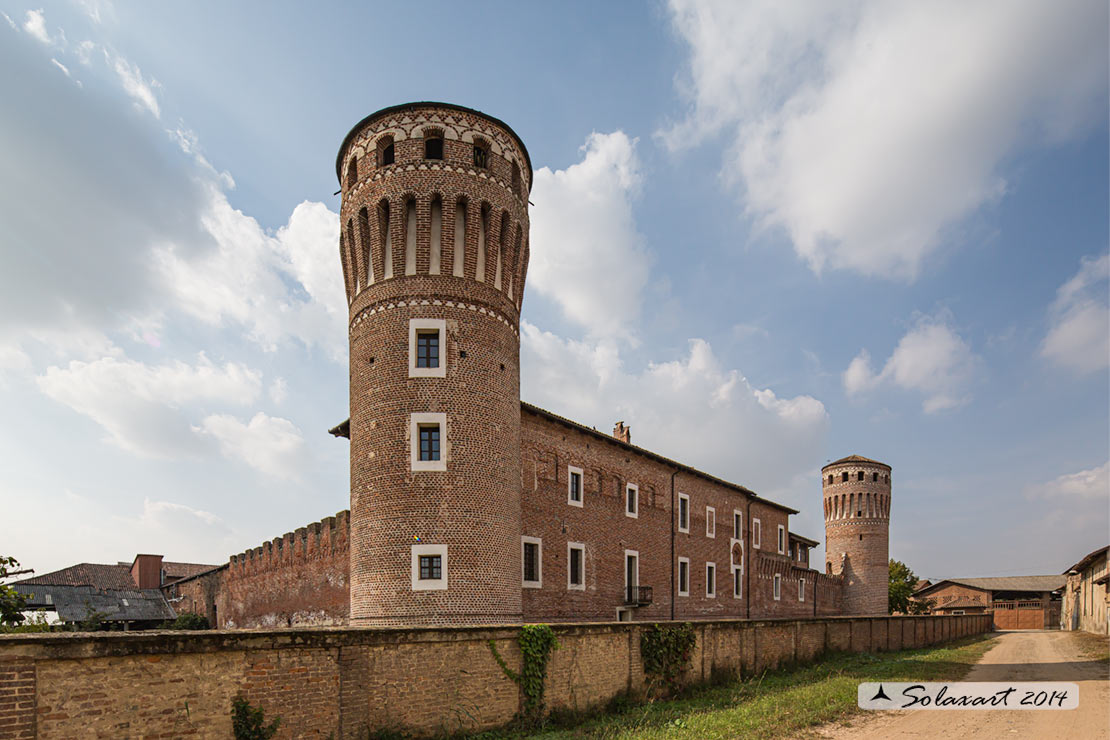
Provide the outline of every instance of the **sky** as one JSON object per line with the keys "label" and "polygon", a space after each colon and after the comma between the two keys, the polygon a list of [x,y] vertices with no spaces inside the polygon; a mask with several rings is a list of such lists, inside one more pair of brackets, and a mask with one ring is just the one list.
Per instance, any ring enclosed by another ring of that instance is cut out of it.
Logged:
{"label": "sky", "polygon": [[1059,573],[1110,538],[1110,192],[1108,172],[1108,9],[1102,0],[794,3],[699,0],[593,3],[128,3],[99,0],[30,4],[0,0],[0,552],[41,573],[79,562],[130,561],[136,552],[161,553],[169,560],[215,563],[349,506],[348,443],[326,431],[347,417],[346,307],[339,261],[335,156],[346,132],[369,112],[406,101],[439,100],[476,108],[509,123],[527,145],[532,160],[531,260],[521,322],[522,399],[606,432],[623,419],[639,445],[741,484],[797,510],[791,530],[822,541],[820,467],[855,453],[892,465],[891,554],[925,578]]}

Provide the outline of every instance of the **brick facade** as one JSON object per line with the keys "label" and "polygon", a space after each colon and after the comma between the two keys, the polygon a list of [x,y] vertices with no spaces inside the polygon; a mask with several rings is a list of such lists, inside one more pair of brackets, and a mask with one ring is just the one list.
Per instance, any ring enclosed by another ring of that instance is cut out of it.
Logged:
{"label": "brick facade", "polygon": [[[72,738],[231,737],[231,700],[240,693],[271,718],[282,718],[277,738],[363,738],[377,731],[440,736],[491,728],[508,723],[521,708],[520,690],[498,667],[487,644],[492,640],[510,667],[519,670],[518,630],[507,627],[442,627],[438,628],[330,628],[190,633],[166,632],[0,635],[0,740]],[[684,682],[702,682],[721,670],[752,675],[783,664],[809,662],[827,651],[882,651],[927,646],[990,630],[990,616],[954,616],[711,621],[695,624],[696,644]],[[645,685],[639,649],[642,625],[609,623],[554,626],[560,647],[551,654],[544,691],[548,707],[582,710],[600,706],[624,691],[637,692]]]}

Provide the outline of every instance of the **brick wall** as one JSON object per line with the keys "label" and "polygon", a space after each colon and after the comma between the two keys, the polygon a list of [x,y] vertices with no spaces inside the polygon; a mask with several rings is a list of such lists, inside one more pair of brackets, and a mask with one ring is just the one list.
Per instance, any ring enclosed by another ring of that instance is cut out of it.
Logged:
{"label": "brick wall", "polygon": [[[487,645],[491,639],[509,665],[519,669],[518,629],[510,627],[333,628],[185,633],[173,632],[0,635],[0,739],[50,738],[230,737],[230,708],[233,697],[240,693],[271,717],[282,717],[279,737],[359,738],[374,730],[403,730],[427,735],[494,727],[508,722],[521,706],[518,688],[499,669]],[[828,651],[882,651],[924,646],[991,630],[990,615],[847,618],[752,621],[709,621],[696,623],[697,645],[686,681],[700,681],[722,669],[750,673],[788,663],[805,663]],[[641,624],[554,624],[561,647],[549,662],[546,693],[548,706],[584,709],[602,704],[622,691],[640,689],[645,682],[639,652]]]}
{"label": "brick wall", "polygon": [[211,624],[224,628],[246,628],[346,624],[349,610],[349,513],[343,510],[334,516],[298,529],[231,558],[228,564],[217,570],[167,586],[163,589],[177,613],[192,612],[207,616]]}

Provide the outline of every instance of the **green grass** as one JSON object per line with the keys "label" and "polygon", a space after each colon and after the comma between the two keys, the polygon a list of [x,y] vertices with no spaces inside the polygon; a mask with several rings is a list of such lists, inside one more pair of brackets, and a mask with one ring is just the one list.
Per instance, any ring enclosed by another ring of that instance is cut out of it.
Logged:
{"label": "green grass", "polygon": [[719,685],[690,689],[684,697],[640,705],[615,700],[608,711],[599,710],[575,716],[553,717],[540,732],[498,732],[481,734],[482,738],[677,738],[777,738],[796,737],[808,728],[829,722],[841,721],[860,711],[856,706],[857,686],[860,682],[878,680],[897,681],[959,680],[994,643],[992,637],[974,637],[952,643],[943,647],[876,654],[846,654],[831,656],[811,666],[767,672],[760,676],[723,682]]}

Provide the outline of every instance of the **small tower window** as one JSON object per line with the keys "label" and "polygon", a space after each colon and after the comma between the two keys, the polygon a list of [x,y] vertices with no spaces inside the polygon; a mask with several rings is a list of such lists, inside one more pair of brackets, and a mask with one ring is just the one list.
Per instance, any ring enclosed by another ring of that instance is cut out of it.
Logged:
{"label": "small tower window", "polygon": [[420,442],[419,459],[422,461],[436,461],[440,460],[440,429],[438,425],[419,425],[419,432]]}
{"label": "small tower window", "polygon": [[519,197],[521,194],[521,171],[519,165],[513,160],[512,167],[512,191]]}
{"label": "small tower window", "polygon": [[379,141],[379,166],[393,165],[395,161],[394,150],[394,142],[392,137],[386,137]]}
{"label": "small tower window", "polygon": [[446,413],[414,413],[410,415],[411,471],[445,471],[447,468],[443,445],[446,437]]}
{"label": "small tower window", "polygon": [[357,157],[352,157],[348,167],[347,178],[347,187],[350,188],[356,184],[358,179],[358,161]]}
{"label": "small tower window", "polygon": [[828,484],[832,485],[834,481],[834,477],[831,473],[828,477]]}
{"label": "small tower window", "polygon": [[857,474],[857,480],[859,481],[863,481],[864,479],[864,472],[860,470]]}
{"label": "small tower window", "polygon": [[443,138],[438,135],[428,135],[424,141],[424,159],[442,160],[444,155]]}
{"label": "small tower window", "polygon": [[889,484],[889,475],[884,475],[884,482],[885,484]]}
{"label": "small tower window", "polygon": [[420,368],[439,368],[439,331],[419,331],[417,334],[417,351],[416,366]]}
{"label": "small tower window", "polygon": [[421,555],[419,558],[419,580],[440,580],[442,577],[442,559],[440,555]]}
{"label": "small tower window", "polygon": [[848,482],[849,478],[849,474],[847,472],[843,472],[842,475],[842,482]]}
{"label": "small tower window", "polygon": [[872,474],[872,482],[878,482],[878,474],[877,472]]}
{"label": "small tower window", "polygon": [[489,153],[487,145],[479,141],[475,141],[473,148],[473,165],[478,168],[488,168]]}

